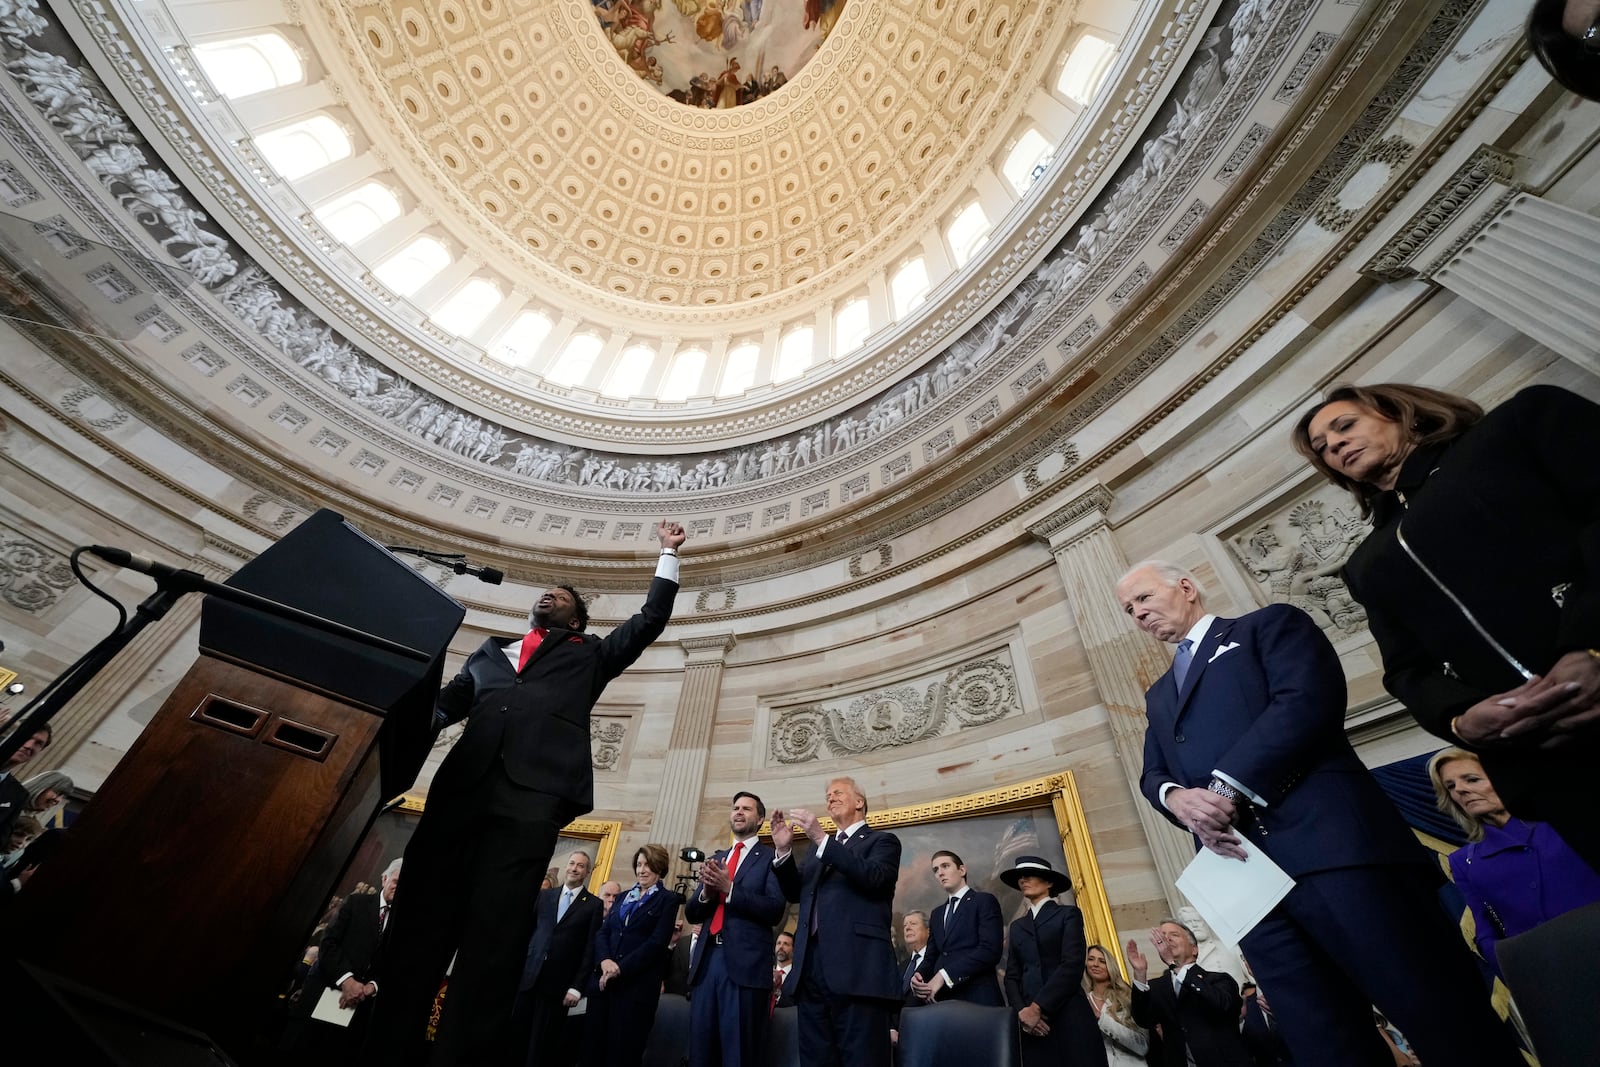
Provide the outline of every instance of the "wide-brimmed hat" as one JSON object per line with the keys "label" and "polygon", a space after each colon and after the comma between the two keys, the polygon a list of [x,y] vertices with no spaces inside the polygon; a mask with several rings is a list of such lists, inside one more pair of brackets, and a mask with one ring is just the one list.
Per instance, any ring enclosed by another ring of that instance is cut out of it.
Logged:
{"label": "wide-brimmed hat", "polygon": [[1050,896],[1056,896],[1071,888],[1071,879],[1067,873],[1056,871],[1048,860],[1038,856],[1025,855],[1017,857],[1013,867],[1003,872],[999,876],[1003,882],[1014,889],[1018,888],[1018,879],[1024,875],[1031,875],[1046,879],[1050,882]]}

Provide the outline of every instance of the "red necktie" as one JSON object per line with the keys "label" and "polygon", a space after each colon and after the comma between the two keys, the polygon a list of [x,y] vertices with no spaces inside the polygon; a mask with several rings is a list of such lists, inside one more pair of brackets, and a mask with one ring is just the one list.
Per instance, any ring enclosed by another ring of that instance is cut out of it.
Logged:
{"label": "red necktie", "polygon": [[[736,873],[743,846],[743,842],[736,842],[728,861],[727,868],[730,881],[730,892],[731,890],[731,882]],[[723,900],[719,902],[710,924],[710,931],[713,935],[721,933],[725,906],[725,895]]]}
{"label": "red necktie", "polygon": [[542,627],[536,627],[528,632],[522,643],[518,668],[518,673],[525,669],[529,661],[542,642],[547,630]]}

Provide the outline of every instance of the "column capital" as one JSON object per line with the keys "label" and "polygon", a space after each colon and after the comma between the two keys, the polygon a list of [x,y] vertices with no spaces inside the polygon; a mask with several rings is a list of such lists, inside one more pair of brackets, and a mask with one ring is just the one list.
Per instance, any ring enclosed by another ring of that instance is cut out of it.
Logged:
{"label": "column capital", "polygon": [[1059,551],[1086,534],[1101,526],[1109,526],[1108,515],[1114,498],[1112,492],[1102,484],[1094,483],[1040,519],[1028,524],[1027,529],[1037,538],[1048,543],[1053,551]]}
{"label": "column capital", "polygon": [[720,664],[724,662],[726,655],[738,644],[733,633],[725,633],[679,639],[679,643],[685,654],[687,666]]}

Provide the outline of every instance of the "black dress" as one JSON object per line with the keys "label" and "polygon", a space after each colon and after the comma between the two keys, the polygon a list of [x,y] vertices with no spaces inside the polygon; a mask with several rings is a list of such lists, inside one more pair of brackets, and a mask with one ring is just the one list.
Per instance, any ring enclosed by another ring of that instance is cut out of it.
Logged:
{"label": "black dress", "polygon": [[[1374,500],[1374,529],[1350,557],[1342,573],[1353,595],[1365,608],[1383,659],[1385,686],[1427,730],[1455,744],[1449,722],[1473,704],[1523,683],[1517,666],[1541,675],[1568,651],[1600,648],[1600,406],[1558,387],[1536,386],[1518,393],[1454,440],[1415,451],[1403,464],[1395,487]],[[1585,797],[1600,730],[1592,727],[1562,749],[1547,751],[1516,745],[1486,745],[1480,753],[1487,774],[1511,812],[1524,820],[1549,822],[1593,866],[1600,870],[1600,828]]]}

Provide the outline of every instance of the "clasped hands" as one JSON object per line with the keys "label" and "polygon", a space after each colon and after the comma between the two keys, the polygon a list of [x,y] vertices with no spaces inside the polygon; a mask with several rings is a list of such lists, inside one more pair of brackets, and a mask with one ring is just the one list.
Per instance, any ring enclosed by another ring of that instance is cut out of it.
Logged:
{"label": "clasped hands", "polygon": [[344,979],[339,986],[340,991],[339,1008],[344,1009],[352,1009],[361,1002],[375,995],[377,991],[376,984],[369,982],[363,982],[353,976]]}
{"label": "clasped hands", "polygon": [[1206,788],[1174,788],[1167,792],[1164,802],[1168,810],[1197,836],[1208,850],[1223,856],[1243,860],[1247,857],[1240,839],[1232,829],[1238,813],[1234,801]]}
{"label": "clasped hands", "polygon": [[922,1001],[930,1003],[934,1001],[939,992],[946,987],[943,972],[938,972],[930,979],[925,980],[918,974],[914,974],[911,980],[911,989]]}
{"label": "clasped hands", "polygon": [[1473,745],[1518,744],[1547,750],[1570,743],[1577,734],[1600,723],[1600,655],[1585,649],[1564,654],[1544,676],[1535,676],[1517,688],[1485,698],[1454,719],[1450,727],[1457,737]]}
{"label": "clasped hands", "polygon": [[1043,1017],[1042,1010],[1037,1003],[1031,1003],[1017,1013],[1019,1022],[1024,1032],[1034,1036],[1047,1036],[1050,1032],[1050,1027]]}
{"label": "clasped hands", "polygon": [[609,981],[620,975],[620,967],[614,960],[606,959],[601,961],[600,966],[601,975],[598,984],[600,990],[605,990]]}

